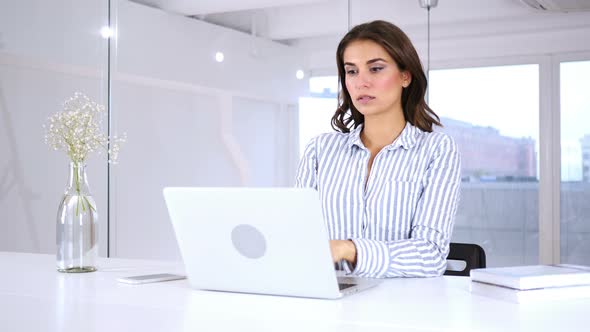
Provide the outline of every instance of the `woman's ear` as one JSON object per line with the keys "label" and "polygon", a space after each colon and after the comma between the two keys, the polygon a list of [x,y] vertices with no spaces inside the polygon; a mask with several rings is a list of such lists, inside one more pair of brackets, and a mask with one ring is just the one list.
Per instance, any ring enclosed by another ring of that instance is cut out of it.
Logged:
{"label": "woman's ear", "polygon": [[412,80],[412,77],[410,72],[408,71],[403,71],[401,72],[402,82],[402,86],[405,88],[409,86]]}

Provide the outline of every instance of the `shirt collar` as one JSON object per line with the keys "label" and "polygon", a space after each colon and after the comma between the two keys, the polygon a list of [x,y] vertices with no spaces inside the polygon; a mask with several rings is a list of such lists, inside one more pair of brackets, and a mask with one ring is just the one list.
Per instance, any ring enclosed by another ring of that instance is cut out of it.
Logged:
{"label": "shirt collar", "polygon": [[364,149],[365,148],[360,138],[360,134],[364,125],[365,124],[360,124],[359,126],[351,130],[348,135],[348,140],[347,145],[351,148],[356,145],[356,146]]}
{"label": "shirt collar", "polygon": [[421,130],[413,125],[409,122],[406,122],[406,125],[397,139],[391,144],[386,147],[389,150],[395,149],[397,146],[401,146],[403,148],[407,150],[413,147],[417,143],[418,137],[422,132]]}
{"label": "shirt collar", "polygon": [[[406,122],[406,125],[402,131],[399,136],[394,142],[384,148],[388,150],[392,150],[400,146],[407,150],[414,146],[417,143],[418,137],[422,132],[420,129],[414,126],[408,122]],[[355,145],[359,147],[364,149],[365,147],[360,138],[360,134],[364,125],[363,123],[356,128],[352,129],[349,133],[348,140],[348,145],[350,148]]]}

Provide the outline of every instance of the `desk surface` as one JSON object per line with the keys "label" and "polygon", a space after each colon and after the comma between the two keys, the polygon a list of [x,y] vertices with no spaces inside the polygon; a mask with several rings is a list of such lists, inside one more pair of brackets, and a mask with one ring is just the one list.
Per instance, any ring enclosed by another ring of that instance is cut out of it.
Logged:
{"label": "desk surface", "polygon": [[99,259],[99,271],[86,274],[63,274],[55,271],[55,257],[51,255],[0,252],[0,331],[216,331],[417,331],[588,331],[590,327],[590,299],[520,305],[474,295],[469,292],[469,277],[447,277],[420,279],[390,279],[372,289],[337,300],[322,300],[190,290],[187,280],[138,285],[121,284],[116,281],[118,277],[140,274],[170,272],[182,273],[181,263],[120,259]]}

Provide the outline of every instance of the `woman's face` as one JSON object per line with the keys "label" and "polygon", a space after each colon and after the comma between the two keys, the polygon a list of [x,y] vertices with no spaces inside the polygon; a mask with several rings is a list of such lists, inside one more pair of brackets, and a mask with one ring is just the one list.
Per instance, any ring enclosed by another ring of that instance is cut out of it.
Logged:
{"label": "woman's face", "polygon": [[380,44],[368,40],[360,40],[349,43],[343,54],[346,87],[357,110],[366,117],[391,112],[401,111],[401,95],[403,87],[407,87],[411,80],[410,72],[401,72],[395,62]]}

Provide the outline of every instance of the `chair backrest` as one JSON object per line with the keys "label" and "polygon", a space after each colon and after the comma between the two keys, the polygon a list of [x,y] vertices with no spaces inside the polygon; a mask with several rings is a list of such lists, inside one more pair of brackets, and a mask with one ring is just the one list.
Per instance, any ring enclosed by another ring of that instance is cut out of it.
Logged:
{"label": "chair backrest", "polygon": [[450,250],[447,259],[447,267],[445,275],[462,276],[469,276],[471,269],[482,268],[486,268],[486,258],[484,249],[477,244],[455,243],[450,243]]}

